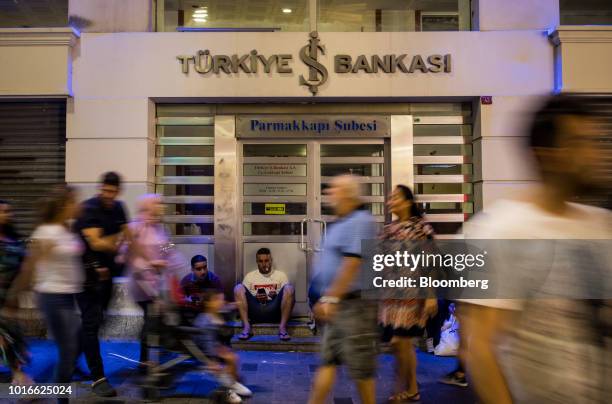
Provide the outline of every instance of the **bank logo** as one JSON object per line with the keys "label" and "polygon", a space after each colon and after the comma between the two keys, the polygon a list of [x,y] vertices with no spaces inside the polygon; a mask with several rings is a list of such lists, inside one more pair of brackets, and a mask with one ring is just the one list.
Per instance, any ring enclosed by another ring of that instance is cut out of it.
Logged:
{"label": "bank logo", "polygon": [[[326,55],[325,47],[321,44],[318,32],[314,31],[309,34],[308,44],[300,48],[299,57],[301,61],[307,67],[308,72],[299,76],[299,85],[306,87],[314,97],[319,93],[319,88],[329,80],[330,71],[335,75],[357,75],[362,78],[366,75],[392,74],[431,75],[450,74],[452,71],[451,54],[433,54],[427,55],[402,53],[398,54],[394,53],[382,55],[378,54],[363,54],[353,55],[344,53],[340,54],[329,55],[329,59],[333,59],[333,65],[328,68],[319,61],[319,55]],[[221,54],[215,54],[210,49],[200,50],[192,54],[180,55],[175,58],[179,61],[182,74],[189,75],[191,70],[204,77],[216,76],[241,77],[249,77],[261,79],[271,75],[281,75],[295,80],[293,65],[296,61],[293,53],[261,54],[256,48],[247,53]]]}
{"label": "bank logo", "polygon": [[323,56],[325,53],[325,47],[320,44],[320,40],[316,31],[310,32],[309,44],[300,49],[299,54],[301,61],[307,65],[309,70],[308,75],[308,79],[304,78],[304,75],[300,75],[299,81],[300,85],[307,86],[313,96],[317,94],[319,86],[323,85],[328,79],[328,69],[318,61],[319,50]]}

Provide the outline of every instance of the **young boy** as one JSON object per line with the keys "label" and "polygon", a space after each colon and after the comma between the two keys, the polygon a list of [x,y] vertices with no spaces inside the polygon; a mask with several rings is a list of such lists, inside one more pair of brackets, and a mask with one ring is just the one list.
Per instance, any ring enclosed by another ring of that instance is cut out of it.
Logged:
{"label": "young boy", "polygon": [[201,332],[196,337],[194,341],[206,356],[211,359],[212,364],[208,364],[209,368],[216,374],[221,384],[229,389],[228,401],[233,402],[242,402],[239,396],[243,396],[247,397],[252,395],[252,391],[239,382],[238,365],[238,356],[227,346],[221,343],[221,329],[225,323],[221,311],[225,305],[224,296],[222,292],[213,289],[209,289],[204,291],[201,296],[202,302],[202,313],[198,315],[194,321],[194,327],[200,328]]}

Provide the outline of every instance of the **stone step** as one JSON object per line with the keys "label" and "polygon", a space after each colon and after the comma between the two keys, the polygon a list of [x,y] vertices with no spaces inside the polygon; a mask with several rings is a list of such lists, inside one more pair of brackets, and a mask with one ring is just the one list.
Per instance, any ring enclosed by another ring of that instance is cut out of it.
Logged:
{"label": "stone step", "polygon": [[[101,339],[118,339],[123,340],[138,339],[143,320],[142,315],[138,314],[128,314],[108,313],[105,318],[100,334]],[[10,316],[18,322],[26,336],[30,337],[45,338],[47,334],[46,325],[42,314],[38,309],[32,308],[21,308]],[[288,322],[288,332],[293,337],[311,337],[313,334],[308,326],[306,319],[297,318]],[[252,324],[252,330],[255,335],[259,335],[278,336],[278,324],[272,324],[265,323],[261,324]],[[242,323],[239,321],[234,321],[227,324],[234,329],[234,334],[240,334],[242,330]]]}
{"label": "stone step", "polygon": [[[250,351],[269,351],[292,352],[306,352],[315,353],[320,351],[320,336],[300,337],[292,337],[290,341],[280,341],[279,336],[265,335],[256,335],[247,341],[239,340],[236,335],[231,339],[232,348],[237,350]],[[378,348],[380,353],[393,353],[390,344],[386,343],[379,343]],[[420,351],[427,352],[422,350]]]}
{"label": "stone step", "polygon": [[319,346],[320,338],[316,336],[304,337],[294,337],[289,341],[280,341],[277,335],[257,335],[246,341],[239,340],[236,335],[232,340],[232,346],[234,349],[248,351],[260,351],[301,352],[319,352]]}
{"label": "stone step", "polygon": [[[293,337],[311,337],[313,334],[308,325],[305,319],[298,319],[290,320],[287,325],[287,332]],[[259,335],[278,336],[278,323],[261,323],[259,324],[252,324],[251,329],[254,335],[259,336]],[[241,321],[234,321],[227,324],[234,329],[234,334],[241,334],[243,327]]]}

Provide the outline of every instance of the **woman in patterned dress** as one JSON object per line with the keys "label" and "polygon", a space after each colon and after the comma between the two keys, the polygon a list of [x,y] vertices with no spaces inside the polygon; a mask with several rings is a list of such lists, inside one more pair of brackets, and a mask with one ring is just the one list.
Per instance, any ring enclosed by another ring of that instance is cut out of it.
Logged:
{"label": "woman in patterned dress", "polygon": [[[420,401],[416,377],[416,355],[411,338],[422,336],[427,319],[435,314],[438,305],[435,298],[430,299],[406,298],[400,299],[386,299],[382,301],[379,313],[379,321],[384,331],[385,339],[390,341],[396,360],[396,394],[389,398],[389,402]],[[379,238],[383,240],[405,241],[414,240],[427,240],[433,238],[433,230],[423,217],[415,202],[413,193],[407,186],[398,185],[393,191],[387,204],[396,219],[385,226]]]}

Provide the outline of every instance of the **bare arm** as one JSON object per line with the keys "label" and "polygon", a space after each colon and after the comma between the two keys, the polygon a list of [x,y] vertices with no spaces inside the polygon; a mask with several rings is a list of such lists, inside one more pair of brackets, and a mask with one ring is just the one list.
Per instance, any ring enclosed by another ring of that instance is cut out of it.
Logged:
{"label": "bare arm", "polygon": [[82,232],[87,241],[88,244],[92,250],[102,252],[108,252],[113,253],[117,251],[119,237],[120,233],[109,236],[102,236],[102,228],[84,228]]}
{"label": "bare arm", "polygon": [[499,342],[500,337],[513,317],[511,311],[471,304],[460,306],[460,319],[463,337],[469,341],[465,357],[468,372],[471,376],[474,388],[482,403],[511,404],[512,400],[508,386],[499,364],[496,354],[496,346]]}
{"label": "bare arm", "polygon": [[[350,287],[359,274],[362,258],[354,257],[344,257],[341,267],[333,282],[326,292],[325,297],[336,299],[341,299],[348,291]],[[313,312],[317,318],[323,321],[330,321],[335,315],[337,309],[335,304],[323,301],[318,302],[313,308]]]}
{"label": "bare arm", "polygon": [[103,229],[95,227],[83,228],[82,232],[90,247],[95,251],[115,253],[118,250],[119,246],[122,242],[131,242],[133,238],[132,232],[127,224],[122,225],[119,233],[107,236],[103,236]]}

